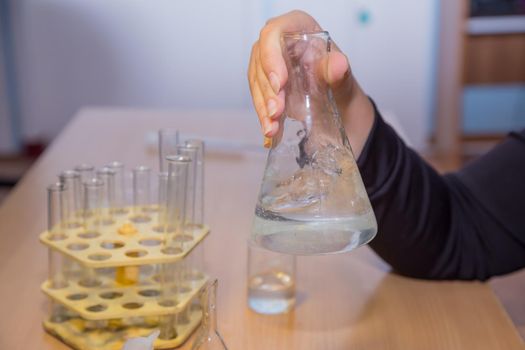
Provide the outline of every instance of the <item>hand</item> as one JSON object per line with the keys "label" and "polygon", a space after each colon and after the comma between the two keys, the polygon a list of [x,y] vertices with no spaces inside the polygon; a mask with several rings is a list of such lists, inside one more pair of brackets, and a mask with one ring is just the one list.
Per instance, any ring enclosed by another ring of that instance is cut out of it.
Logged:
{"label": "hand", "polygon": [[[285,97],[283,88],[286,83],[288,76],[285,62],[281,50],[280,40],[282,32],[309,32],[322,30],[319,24],[307,13],[300,11],[294,11],[269,20],[261,30],[259,40],[253,45],[248,72],[248,78],[253,102],[265,136],[272,137],[277,133],[279,126],[278,119],[284,111]],[[340,113],[355,156],[358,157],[367,138],[373,123],[374,113],[372,105],[353,76],[346,57],[335,44],[329,55],[326,71],[322,75],[331,88]]]}

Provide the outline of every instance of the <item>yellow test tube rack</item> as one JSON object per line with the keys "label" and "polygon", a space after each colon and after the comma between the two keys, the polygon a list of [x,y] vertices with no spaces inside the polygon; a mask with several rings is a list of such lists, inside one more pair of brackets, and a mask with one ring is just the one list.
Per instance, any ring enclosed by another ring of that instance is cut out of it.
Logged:
{"label": "yellow test tube rack", "polygon": [[[154,345],[155,349],[169,349],[182,345],[199,325],[203,316],[200,294],[209,280],[204,270],[203,243],[210,230],[203,222],[203,172],[204,144],[198,140],[188,140],[180,146],[177,134],[170,131],[160,144],[161,164],[156,185],[157,200],[152,200],[155,194],[150,167],[136,166],[129,175],[121,162],[113,162],[99,169],[89,164],[81,164],[60,174],[58,182],[48,187],[48,229],[40,234],[40,240],[48,249],[48,278],[40,287],[49,300],[50,308],[49,316],[43,323],[45,330],[73,348],[79,350],[120,350],[129,338],[147,336],[159,328],[160,334]],[[133,199],[128,201],[128,192]],[[176,145],[175,149],[167,148]]]}
{"label": "yellow test tube rack", "polygon": [[[183,344],[198,326],[202,317],[202,309],[198,296],[209,278],[192,257],[202,246],[203,241],[209,233],[208,226],[194,227],[192,236],[180,238],[180,249],[164,250],[166,235],[156,226],[158,211],[152,210],[148,213],[149,220],[139,223],[131,221],[129,215],[115,215],[113,223],[106,225],[96,234],[87,234],[82,226],[68,230],[68,234],[45,231],[40,236],[40,241],[50,249],[51,254],[61,254],[63,259],[63,283],[56,288],[51,280],[47,280],[41,285],[42,290],[51,300],[55,314],[44,322],[44,329],[76,350],[120,350],[127,339],[138,336],[148,336],[155,328],[162,327],[163,318],[173,318],[175,322],[174,337],[170,339],[156,339],[155,349],[169,349]],[[173,300],[163,297],[162,267],[168,265],[174,266],[177,276],[172,282]],[[132,213],[132,209],[121,211]]]}
{"label": "yellow test tube rack", "polygon": [[40,288],[49,299],[50,309],[49,317],[43,322],[45,330],[73,348],[79,350],[120,350],[128,338],[149,336],[156,328],[161,332],[154,344],[155,349],[169,349],[182,345],[199,325],[203,316],[200,293],[205,287],[209,279],[204,270],[203,243],[210,230],[203,222],[204,200],[204,144],[201,140],[191,139],[179,144],[178,131],[164,128],[159,133],[159,169],[157,187],[157,200],[153,200],[152,171],[148,166],[137,166],[128,174],[123,163],[116,161],[97,169],[89,164],[79,164],[72,170],[62,171],[58,182],[48,187],[48,230],[40,234],[40,241],[48,247],[49,275]]}

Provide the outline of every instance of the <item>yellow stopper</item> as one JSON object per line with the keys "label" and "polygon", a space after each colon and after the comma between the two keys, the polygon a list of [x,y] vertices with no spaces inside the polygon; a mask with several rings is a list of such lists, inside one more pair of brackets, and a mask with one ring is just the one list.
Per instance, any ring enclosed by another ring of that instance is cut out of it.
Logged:
{"label": "yellow stopper", "polygon": [[139,231],[130,223],[126,223],[119,227],[118,229],[118,233],[125,236],[130,236],[134,235]]}
{"label": "yellow stopper", "polygon": [[[127,266],[123,267],[117,267],[115,277],[116,282],[123,285],[133,285],[138,283],[139,277],[139,268],[136,266]],[[132,236],[138,233],[138,231],[135,226],[130,223],[126,223],[117,229],[119,234],[125,236]]]}
{"label": "yellow stopper", "polygon": [[137,266],[127,266],[125,267],[117,267],[116,272],[115,278],[116,282],[122,285],[133,285],[138,283],[139,277],[139,267]]}

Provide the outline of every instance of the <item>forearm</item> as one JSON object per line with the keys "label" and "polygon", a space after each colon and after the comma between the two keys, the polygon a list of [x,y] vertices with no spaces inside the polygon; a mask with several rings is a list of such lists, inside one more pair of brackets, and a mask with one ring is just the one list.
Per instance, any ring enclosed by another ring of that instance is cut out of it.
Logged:
{"label": "forearm", "polygon": [[358,162],[362,176],[378,221],[378,235],[370,244],[373,249],[398,272],[415,277],[427,278],[440,277],[440,272],[436,264],[449,241],[448,230],[450,220],[448,187],[442,178],[415,153],[406,146],[389,125],[377,114],[371,135]]}
{"label": "forearm", "polygon": [[[369,245],[399,273],[413,277],[436,279],[475,279],[484,280],[492,276],[509,272],[525,266],[525,233],[519,223],[525,214],[525,186],[523,182],[525,175],[525,141],[508,140],[477,162],[465,168],[457,174],[441,176],[413,151],[407,147],[390,126],[376,113],[374,124],[358,163],[363,179],[378,221],[378,234]],[[496,175],[499,170],[509,175],[504,178]],[[509,217],[508,212],[515,212]]]}

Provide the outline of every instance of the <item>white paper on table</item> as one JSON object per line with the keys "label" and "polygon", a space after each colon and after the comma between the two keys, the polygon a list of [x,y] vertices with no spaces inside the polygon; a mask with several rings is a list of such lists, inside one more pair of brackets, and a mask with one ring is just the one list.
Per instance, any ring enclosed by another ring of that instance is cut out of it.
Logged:
{"label": "white paper on table", "polygon": [[127,340],[122,349],[123,350],[153,350],[153,344],[155,340],[156,340],[160,333],[159,329],[154,331],[147,337],[142,337],[132,338],[128,340]]}

